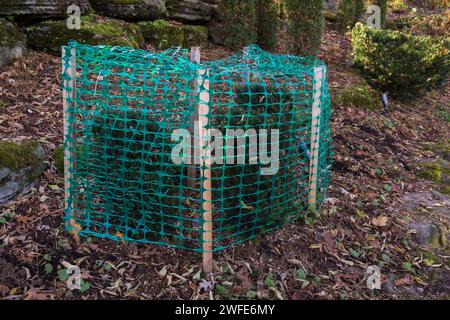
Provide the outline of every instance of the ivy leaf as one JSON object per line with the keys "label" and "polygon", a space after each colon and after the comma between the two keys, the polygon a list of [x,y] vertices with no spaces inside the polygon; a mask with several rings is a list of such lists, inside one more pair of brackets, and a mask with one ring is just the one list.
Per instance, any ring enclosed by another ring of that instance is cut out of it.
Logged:
{"label": "ivy leaf", "polygon": [[402,265],[402,269],[404,270],[412,273],[415,274],[416,272],[414,268],[410,262],[404,262]]}
{"label": "ivy leaf", "polygon": [[306,281],[307,279],[308,274],[303,269],[299,269],[298,271],[297,269],[296,275],[298,280],[302,281]]}
{"label": "ivy leaf", "polygon": [[53,266],[51,264],[47,263],[45,265],[45,272],[46,274],[50,274],[53,270]]}
{"label": "ivy leaf", "polygon": [[349,250],[350,255],[355,258],[358,258],[360,256],[360,252],[351,248]]}
{"label": "ivy leaf", "polygon": [[90,288],[90,283],[85,281],[81,280],[80,288],[80,292],[83,293],[89,290]]}
{"label": "ivy leaf", "polygon": [[251,290],[250,289],[247,293],[247,298],[252,299],[254,299],[256,297],[257,293],[255,291]]}
{"label": "ivy leaf", "polygon": [[58,276],[59,280],[65,282],[68,278],[68,276],[67,269],[62,269],[58,271]]}

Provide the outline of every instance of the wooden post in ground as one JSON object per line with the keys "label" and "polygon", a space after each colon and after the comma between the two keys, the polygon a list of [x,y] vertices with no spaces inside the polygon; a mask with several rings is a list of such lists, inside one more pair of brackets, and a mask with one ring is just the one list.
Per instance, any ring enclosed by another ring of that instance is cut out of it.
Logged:
{"label": "wooden post in ground", "polygon": [[319,159],[320,133],[321,104],[322,86],[323,76],[325,76],[324,67],[315,67],[314,72],[313,101],[311,113],[311,129],[310,152],[309,188],[309,194],[308,201],[309,209],[313,211],[316,209],[317,195],[317,182]]}
{"label": "wooden post in ground", "polygon": [[[73,110],[71,110],[70,104],[75,105],[76,93],[76,52],[75,48],[71,48],[67,66],[66,63],[66,52],[68,47],[62,47],[62,74],[70,76],[70,79],[62,79],[63,83],[63,115],[64,135],[63,139],[64,151],[64,203],[65,212],[67,212],[69,203],[72,175],[76,165],[75,150],[75,141],[76,137],[74,125]],[[78,234],[81,229],[80,225],[70,216],[69,225],[74,229],[70,232],[74,237],[76,243],[79,244],[79,238]],[[75,198],[72,198],[72,214],[75,204]],[[71,138],[69,139],[69,130],[71,133]]]}
{"label": "wooden post in ground", "polygon": [[[194,111],[191,114],[188,129],[191,135],[191,161],[187,169],[187,186],[194,189],[196,187],[197,171],[196,164],[198,163],[196,160],[200,153],[198,150],[199,146],[198,140],[196,138],[194,134],[194,125],[197,120],[198,122],[198,106],[196,106]],[[200,47],[191,47],[191,62],[199,64],[201,59]]]}
{"label": "wooden post in ground", "polygon": [[209,90],[210,86],[209,79],[209,69],[198,70],[198,78],[197,82],[199,89],[199,94],[200,100],[198,108],[198,128],[199,138],[200,160],[200,172],[202,184],[201,189],[203,219],[202,233],[203,251],[203,271],[207,274],[213,273],[213,241],[212,202],[212,194],[211,167],[212,163],[211,156],[211,151],[207,149],[209,137],[207,126],[209,119],[209,109],[210,95]]}
{"label": "wooden post in ground", "polygon": [[75,150],[73,149],[75,135],[68,140],[69,129],[74,135],[73,124],[71,123],[70,105],[69,99],[71,95],[72,99],[76,98],[75,87],[76,81],[75,77],[76,73],[76,53],[75,48],[71,48],[70,55],[67,67],[66,65],[66,51],[68,47],[63,47],[62,54],[62,74],[70,76],[70,79],[63,79],[63,111],[64,137],[64,173],[65,195],[65,210],[68,206],[69,195],[69,190],[71,186],[71,174],[74,167],[74,163],[69,161],[69,159],[75,160],[73,152]]}
{"label": "wooden post in ground", "polygon": [[245,85],[250,83],[250,76],[249,69],[247,66],[248,63],[249,47],[244,47],[243,50],[243,60],[246,65],[246,70],[244,76],[242,80],[242,86],[246,86]]}

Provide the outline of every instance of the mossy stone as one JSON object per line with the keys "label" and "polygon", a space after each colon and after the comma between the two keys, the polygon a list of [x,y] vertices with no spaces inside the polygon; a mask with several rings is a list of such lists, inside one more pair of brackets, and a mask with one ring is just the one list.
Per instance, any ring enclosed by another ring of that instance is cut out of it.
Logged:
{"label": "mossy stone", "polygon": [[0,47],[11,47],[17,44],[18,43],[25,43],[26,38],[24,34],[10,22],[4,19],[0,19]]}
{"label": "mossy stone", "polygon": [[442,160],[438,160],[434,161],[421,163],[417,166],[417,175],[423,178],[434,182],[439,185],[439,192],[446,194],[450,194],[450,166],[448,161]]}
{"label": "mossy stone", "polygon": [[144,37],[147,41],[159,49],[166,49],[175,46],[187,47],[204,45],[207,41],[208,37],[208,33],[207,28],[203,26],[185,25],[172,23],[162,20],[157,20],[152,22],[147,21],[145,22],[139,22],[138,25],[141,29]]}
{"label": "mossy stone", "polygon": [[34,48],[40,50],[55,54],[60,54],[61,50],[61,46],[65,45],[71,40],[75,40],[81,43],[95,45],[127,46],[135,48],[139,48],[143,42],[143,38],[139,28],[134,25],[119,20],[111,19],[94,15],[83,16],[80,30],[69,30],[66,26],[66,21],[46,21],[36,25],[27,28],[27,33],[29,37],[29,45]]}
{"label": "mossy stone", "polygon": [[35,153],[36,148],[39,144],[35,141],[30,141],[25,143],[21,145],[11,142],[4,141],[6,142],[0,142],[0,167],[5,167],[15,171],[19,170],[19,169],[38,164],[41,160]]}
{"label": "mossy stone", "polygon": [[45,151],[37,141],[29,141],[22,144],[16,144],[12,142],[0,142],[0,206],[29,190],[37,180],[45,169],[46,167],[45,161],[46,157]]}
{"label": "mossy stone", "polygon": [[64,175],[64,145],[59,145],[54,151],[54,155],[53,157],[55,166],[59,175],[62,176]]}
{"label": "mossy stone", "polygon": [[361,108],[370,111],[374,111],[381,107],[380,101],[380,96],[378,92],[370,87],[367,82],[363,78],[359,82],[351,86],[345,88],[335,93],[334,105],[359,108]]}
{"label": "mossy stone", "polygon": [[21,32],[18,28],[8,21],[4,19],[0,19],[0,66],[4,65],[10,62],[13,58],[17,58],[21,57],[26,49],[25,47],[26,39],[25,35]]}
{"label": "mossy stone", "polygon": [[129,21],[152,20],[167,17],[167,12],[164,0],[90,0],[91,4],[96,11],[103,15]]}
{"label": "mossy stone", "polygon": [[450,140],[439,143],[437,143],[430,146],[429,149],[447,161],[450,161]]}

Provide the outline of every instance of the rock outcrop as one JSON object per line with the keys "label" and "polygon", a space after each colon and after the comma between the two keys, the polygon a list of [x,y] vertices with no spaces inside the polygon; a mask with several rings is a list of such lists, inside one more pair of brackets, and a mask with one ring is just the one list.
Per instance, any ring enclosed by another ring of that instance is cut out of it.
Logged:
{"label": "rock outcrop", "polygon": [[28,191],[36,182],[44,171],[46,167],[45,161],[46,157],[45,151],[40,144],[34,141],[30,141],[22,144],[17,144],[10,142],[0,142],[0,206]]}
{"label": "rock outcrop", "polygon": [[2,0],[0,3],[0,16],[13,16],[18,19],[39,19],[60,18],[64,18],[66,15],[67,9],[70,5],[74,4],[79,6],[82,12],[85,12],[89,6],[88,0]]}
{"label": "rock outcrop", "polygon": [[208,32],[207,28],[203,26],[185,25],[172,23],[162,20],[158,20],[153,22],[141,22],[137,24],[141,28],[144,38],[155,47],[159,49],[166,49],[175,46],[179,46],[187,48],[194,46],[201,46],[208,42]]}
{"label": "rock outcrop", "polygon": [[65,45],[72,39],[82,43],[94,45],[106,45],[129,46],[135,48],[139,48],[143,42],[143,38],[139,28],[135,25],[126,23],[122,21],[96,16],[89,15],[82,18],[81,27],[79,30],[72,30],[66,29],[66,20],[48,21],[37,24],[27,28],[28,44],[32,48],[58,55],[61,54],[61,46]]}
{"label": "rock outcrop", "polygon": [[0,19],[0,66],[7,64],[13,59],[22,57],[26,50],[25,44],[26,42],[26,38],[24,34],[17,28],[11,23],[4,19]]}
{"label": "rock outcrop", "polygon": [[128,21],[149,20],[154,20],[166,17],[167,13],[165,4],[165,0],[89,0],[94,10],[103,15]]}
{"label": "rock outcrop", "polygon": [[331,12],[336,13],[337,13],[340,3],[343,0],[325,0],[324,3],[324,9]]}
{"label": "rock outcrop", "polygon": [[166,4],[170,19],[184,23],[191,24],[203,24],[208,23],[211,19],[211,15],[212,5],[198,0],[167,0]]}

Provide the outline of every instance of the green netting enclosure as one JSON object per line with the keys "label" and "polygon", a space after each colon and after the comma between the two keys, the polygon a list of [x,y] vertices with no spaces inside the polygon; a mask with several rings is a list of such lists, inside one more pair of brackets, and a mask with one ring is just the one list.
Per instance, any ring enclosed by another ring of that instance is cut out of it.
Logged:
{"label": "green netting enclosure", "polygon": [[[224,60],[192,63],[187,50],[176,48],[157,53],[122,47],[92,46],[71,42],[63,50],[63,85],[65,100],[66,208],[65,217],[67,229],[78,228],[81,235],[128,241],[166,245],[201,252],[205,251],[205,242],[211,242],[207,250],[218,251],[284,225],[302,216],[312,206],[319,207],[329,184],[331,151],[329,123],[330,111],[326,66],[320,60],[287,55],[275,55],[252,46]],[[191,151],[182,161],[174,161],[174,150]],[[191,133],[192,148],[180,135]]]}

